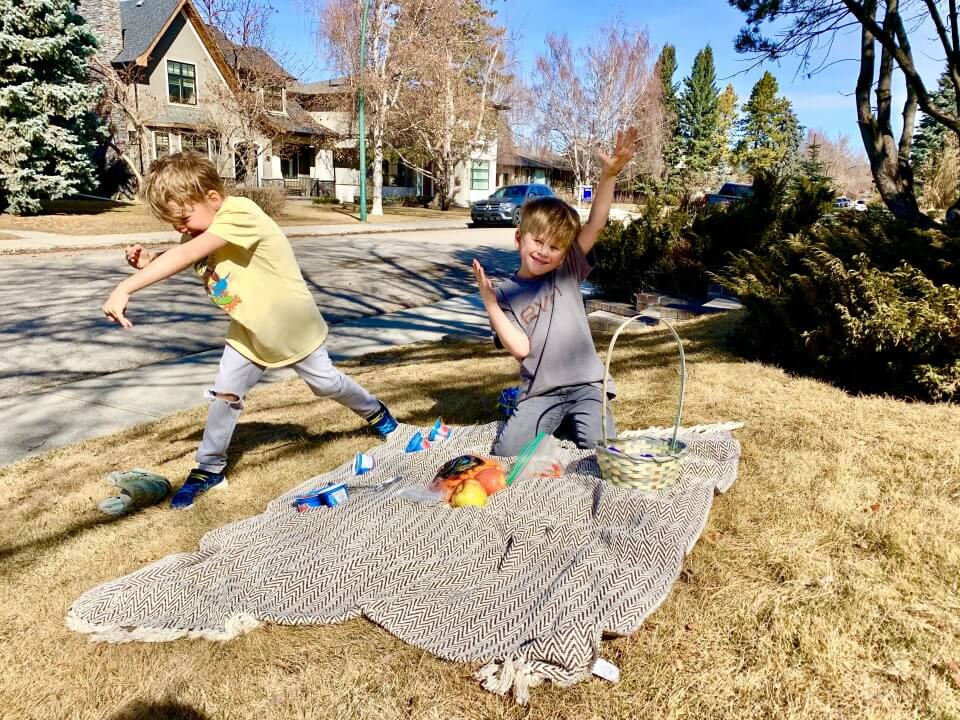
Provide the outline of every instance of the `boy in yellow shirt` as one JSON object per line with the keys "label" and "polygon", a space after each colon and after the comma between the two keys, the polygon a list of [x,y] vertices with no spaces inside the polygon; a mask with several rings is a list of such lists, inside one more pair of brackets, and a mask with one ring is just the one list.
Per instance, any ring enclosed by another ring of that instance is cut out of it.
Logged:
{"label": "boy in yellow shirt", "polygon": [[213,388],[206,393],[211,403],[204,434],[196,456],[196,465],[171,501],[171,508],[189,508],[198,495],[217,485],[225,486],[226,453],[247,392],[257,383],[266,368],[292,366],[317,396],[333,398],[365,419],[384,438],[398,426],[386,406],[352,379],[335,369],[323,345],[328,329],[306,285],[289,242],[278,225],[250,199],[227,195],[214,164],[197,152],[183,152],[156,160],[145,180],[142,194],[153,215],[170,222],[181,234],[181,245],[158,255],[136,246],[126,248],[127,261],[139,271],[116,286],[102,308],[107,318],[127,328],[133,325],[124,314],[131,294],[193,266],[201,278],[211,301],[231,317],[225,347]]}

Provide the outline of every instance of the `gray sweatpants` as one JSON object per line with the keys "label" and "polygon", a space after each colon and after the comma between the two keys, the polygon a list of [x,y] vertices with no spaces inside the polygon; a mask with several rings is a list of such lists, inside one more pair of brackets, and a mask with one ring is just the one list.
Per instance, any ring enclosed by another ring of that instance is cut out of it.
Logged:
{"label": "gray sweatpants", "polygon": [[[263,375],[265,368],[249,360],[228,344],[224,350],[213,388],[204,393],[211,403],[201,443],[196,456],[197,467],[212,472],[221,472],[227,464],[227,450],[243,407],[245,394],[253,388]],[[311,354],[292,366],[316,396],[333,399],[363,417],[371,416],[379,407],[379,401],[360,385],[334,367],[325,348],[321,346]],[[236,396],[237,400],[225,399],[222,395]]]}
{"label": "gray sweatpants", "polygon": [[[556,389],[547,394],[525,398],[518,403],[516,411],[507,421],[493,447],[493,454],[501,456],[516,456],[525,444],[541,432],[572,440],[578,447],[587,449],[592,448],[602,441],[602,427],[601,423],[602,401],[600,388],[593,385],[575,385]],[[607,414],[608,437],[615,437],[616,433],[612,413],[608,401]]]}

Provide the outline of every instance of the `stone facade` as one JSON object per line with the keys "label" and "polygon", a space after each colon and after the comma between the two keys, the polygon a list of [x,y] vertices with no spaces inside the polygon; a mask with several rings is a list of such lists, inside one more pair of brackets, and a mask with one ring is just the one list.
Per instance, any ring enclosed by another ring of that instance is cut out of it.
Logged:
{"label": "stone facade", "polygon": [[99,39],[100,45],[96,55],[98,59],[108,66],[115,57],[119,54],[123,47],[119,0],[80,0],[78,14],[82,16]]}

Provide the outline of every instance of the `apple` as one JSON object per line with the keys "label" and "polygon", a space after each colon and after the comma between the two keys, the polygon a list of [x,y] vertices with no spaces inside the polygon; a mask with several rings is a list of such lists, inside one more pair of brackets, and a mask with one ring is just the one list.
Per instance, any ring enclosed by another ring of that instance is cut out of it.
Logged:
{"label": "apple", "polygon": [[506,475],[502,469],[498,467],[487,467],[479,470],[475,476],[475,480],[482,485],[487,495],[489,496],[506,487]]}
{"label": "apple", "polygon": [[457,508],[472,506],[482,506],[486,504],[487,498],[487,494],[482,485],[476,480],[470,479],[465,481],[450,499],[450,506]]}

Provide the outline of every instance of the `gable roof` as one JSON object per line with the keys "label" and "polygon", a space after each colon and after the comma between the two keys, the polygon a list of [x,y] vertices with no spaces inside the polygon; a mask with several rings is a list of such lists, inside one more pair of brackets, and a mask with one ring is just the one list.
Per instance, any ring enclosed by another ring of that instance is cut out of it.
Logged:
{"label": "gable roof", "polygon": [[120,0],[119,4],[122,35],[123,49],[112,61],[118,63],[127,63],[135,61],[154,44],[154,41],[180,8],[183,0]]}
{"label": "gable roof", "polygon": [[208,30],[227,62],[234,71],[251,71],[255,74],[260,73],[268,77],[281,78],[286,82],[292,82],[295,78],[288,72],[265,50],[256,46],[241,46],[234,44],[220,29],[207,25]]}
{"label": "gable roof", "polygon": [[190,0],[120,0],[121,31],[123,40],[123,49],[111,62],[118,64],[134,63],[146,67],[149,63],[151,53],[178,15],[182,12],[197,34],[214,63],[229,86],[236,91],[236,82],[233,73]]}

